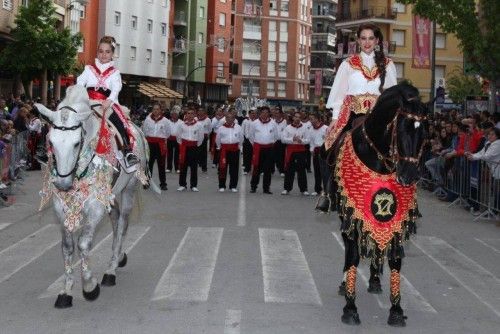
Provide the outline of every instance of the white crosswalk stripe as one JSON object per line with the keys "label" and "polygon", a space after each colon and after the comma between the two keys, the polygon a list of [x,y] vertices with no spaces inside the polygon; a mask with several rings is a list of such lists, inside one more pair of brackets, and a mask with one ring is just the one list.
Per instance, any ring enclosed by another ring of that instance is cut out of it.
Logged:
{"label": "white crosswalk stripe", "polygon": [[61,235],[58,226],[54,224],[50,224],[45,226],[34,233],[5,249],[0,252],[0,283],[8,279],[17,272],[34,261],[41,256],[47,251],[59,243],[61,239]]}
{"label": "white crosswalk stripe", "polygon": [[496,315],[500,318],[500,280],[490,272],[457,249],[450,245],[445,241],[439,238],[426,236],[418,236],[411,241],[418,248],[464,287],[468,291]]}
{"label": "white crosswalk stripe", "polygon": [[10,223],[0,223],[0,231],[4,229],[10,225],[12,224]]}
{"label": "white crosswalk stripe", "polygon": [[211,285],[223,232],[223,228],[211,228],[189,227],[185,234],[156,287],[151,300],[159,300],[163,299],[183,301],[196,301],[200,302],[207,301]]}
{"label": "white crosswalk stripe", "polygon": [[[91,268],[96,278],[104,272],[107,268],[108,263],[111,257],[112,237],[112,233],[110,233],[94,247],[92,249],[90,253],[91,263]],[[125,253],[129,253],[148,231],[151,227],[147,227],[138,225],[133,225],[128,228],[127,234],[122,248]],[[64,273],[54,282],[48,287],[46,291],[39,296],[39,298],[55,297],[61,290],[64,286]],[[80,259],[73,264],[75,284],[73,290],[74,291],[81,291],[81,278],[79,272]],[[75,293],[74,297],[82,299],[83,298],[80,293]],[[78,256],[78,252],[75,249],[75,256]]]}
{"label": "white crosswalk stripe", "polygon": [[300,243],[297,233],[292,230],[269,229],[259,228],[259,234],[263,274],[265,302],[292,303],[298,303],[322,305],[322,302],[318,292]]}
{"label": "white crosswalk stripe", "polygon": [[[402,296],[401,303],[402,307],[406,309],[424,312],[433,313],[438,313],[430,304],[419,292],[404,275],[401,274],[401,292]],[[387,297],[384,301],[382,295],[374,295],[380,307],[386,309],[390,309],[390,304]],[[361,277],[364,282],[366,287],[368,287],[368,276],[362,268],[358,267],[358,273]],[[344,248],[343,242],[338,232],[331,232],[343,250]],[[388,281],[388,277],[384,280],[387,281],[385,286],[389,287]]]}

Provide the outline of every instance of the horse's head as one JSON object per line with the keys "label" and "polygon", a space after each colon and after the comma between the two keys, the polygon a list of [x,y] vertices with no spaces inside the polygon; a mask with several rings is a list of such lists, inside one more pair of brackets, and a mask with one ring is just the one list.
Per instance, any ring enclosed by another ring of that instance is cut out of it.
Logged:
{"label": "horse's head", "polygon": [[400,101],[400,106],[396,111],[392,125],[393,136],[392,137],[393,142],[392,153],[396,163],[396,173],[398,183],[407,186],[413,184],[419,180],[420,176],[419,166],[428,129],[427,115],[428,110],[425,104],[420,101],[418,89],[411,85],[407,84],[400,84],[394,87],[399,91]]}
{"label": "horse's head", "polygon": [[[35,104],[42,115],[46,117],[51,124],[51,130],[47,136],[47,139],[53,154],[56,177],[54,184],[59,190],[66,191],[72,188],[74,175],[78,166],[79,155],[83,144],[84,135],[82,126],[82,122],[86,120],[93,112],[90,108],[88,100],[88,96],[85,89],[80,89],[75,86],[69,91],[67,96],[58,106],[56,111],[52,111],[41,104]],[[80,94],[85,94],[82,99]]]}

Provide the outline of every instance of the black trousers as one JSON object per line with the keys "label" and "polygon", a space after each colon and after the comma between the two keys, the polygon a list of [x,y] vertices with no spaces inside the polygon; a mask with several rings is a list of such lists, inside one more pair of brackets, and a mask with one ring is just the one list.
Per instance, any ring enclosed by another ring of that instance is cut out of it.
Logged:
{"label": "black trousers", "polygon": [[201,145],[201,146],[198,147],[199,151],[199,165],[204,173],[205,172],[207,171],[208,147],[208,137],[206,136],[203,141]]}
{"label": "black trousers", "polygon": [[276,168],[280,174],[285,172],[284,171],[284,166],[285,150],[286,146],[281,141],[277,141],[275,144],[274,148],[275,154],[275,164]]}
{"label": "black trousers", "polygon": [[[230,176],[229,187],[231,189],[237,187],[238,181],[238,173],[240,152],[239,150],[235,152],[226,152],[226,159],[227,163],[226,168],[222,175],[219,175],[219,188],[226,188],[227,173],[229,170],[229,178]],[[220,174],[220,169],[219,172]]]}
{"label": "black trousers", "polygon": [[165,155],[161,155],[160,146],[158,143],[148,143],[150,152],[149,167],[150,172],[151,176],[153,173],[153,169],[155,161],[157,161],[160,184],[161,186],[166,185],[165,164],[166,157]]}
{"label": "black trousers", "polygon": [[310,150],[310,145],[306,145],[306,159],[305,157],[306,165],[306,170],[309,172],[311,172],[311,155],[312,157]]}
{"label": "black trousers", "polygon": [[168,152],[167,159],[167,169],[170,170],[179,170],[179,145],[177,141],[178,140],[168,140],[167,143]]}
{"label": "black trousers", "polygon": [[298,184],[300,192],[306,192],[307,190],[306,161],[306,152],[296,152],[292,154],[287,170],[285,171],[284,188],[286,191],[292,191],[295,174],[297,172]]}
{"label": "black trousers", "polygon": [[187,176],[187,172],[188,166],[190,169],[190,188],[197,187],[198,175],[197,176],[198,167],[198,154],[199,150],[198,147],[186,147],[186,154],[185,161],[184,165],[180,168],[179,185],[187,188],[187,182],[186,180]]}
{"label": "black trousers", "polygon": [[263,190],[268,191],[270,190],[272,171],[274,160],[273,155],[274,151],[274,147],[268,148],[260,148],[260,156],[258,170],[256,171],[252,171],[252,176],[250,184],[252,189],[256,189],[259,183],[260,179],[260,174],[263,173]]}
{"label": "black trousers", "polygon": [[328,166],[326,160],[322,159],[322,158],[319,152],[313,154],[313,166],[315,183],[314,190],[315,192],[320,193],[324,190],[328,189],[328,182],[330,176]]}
{"label": "black trousers", "polygon": [[243,148],[243,162],[244,172],[250,173],[251,167],[253,148],[251,142],[246,138],[244,139]]}
{"label": "black trousers", "polygon": [[124,124],[115,111],[112,111],[108,118],[113,125],[115,126],[121,137],[123,141],[124,146],[128,148],[130,148],[130,142],[128,134]]}

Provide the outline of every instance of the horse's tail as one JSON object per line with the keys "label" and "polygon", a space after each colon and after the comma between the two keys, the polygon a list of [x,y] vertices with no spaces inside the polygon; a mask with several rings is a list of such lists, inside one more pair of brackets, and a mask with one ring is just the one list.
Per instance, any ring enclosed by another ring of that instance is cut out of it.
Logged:
{"label": "horse's tail", "polygon": [[149,168],[149,163],[150,155],[149,146],[142,131],[137,125],[133,124],[135,130],[137,135],[136,139],[137,143],[143,149],[141,150],[143,153],[141,159],[144,163],[142,166],[148,179],[149,189],[158,194],[161,194],[161,190],[158,186],[153,180]]}

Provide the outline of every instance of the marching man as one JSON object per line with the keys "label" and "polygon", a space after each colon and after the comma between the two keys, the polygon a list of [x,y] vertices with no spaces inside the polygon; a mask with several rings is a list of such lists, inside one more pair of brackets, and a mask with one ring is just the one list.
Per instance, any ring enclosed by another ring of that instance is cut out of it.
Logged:
{"label": "marching man", "polygon": [[142,131],[143,131],[149,146],[150,153],[149,166],[150,174],[153,175],[153,167],[156,159],[158,166],[158,170],[161,190],[167,190],[167,186],[165,172],[165,162],[167,154],[167,140],[171,133],[169,122],[164,116],[159,104],[154,104],[151,114],[147,116],[142,127]]}
{"label": "marching man", "polygon": [[232,192],[237,192],[238,176],[240,149],[243,142],[243,135],[241,126],[235,122],[235,117],[234,110],[230,110],[226,116],[226,121],[218,130],[216,138],[216,146],[219,153],[219,191],[224,192],[226,188],[227,171],[229,170],[230,179],[229,183],[229,187]]}
{"label": "marching man", "polygon": [[284,166],[285,170],[284,189],[281,195],[287,195],[292,190],[295,173],[297,171],[298,179],[298,184],[300,192],[304,195],[309,195],[307,188],[306,163],[306,147],[309,143],[309,134],[305,125],[301,121],[301,116],[300,112],[295,112],[293,118],[293,122],[285,128],[282,138],[282,142],[286,144],[285,153],[285,162]]}
{"label": "marching man", "polygon": [[259,118],[252,123],[250,131],[249,139],[253,146],[252,169],[251,188],[250,192],[255,193],[260,180],[260,174],[263,173],[263,192],[266,194],[273,194],[270,190],[272,170],[274,162],[273,154],[274,152],[274,145],[278,137],[276,124],[270,117],[270,111],[269,107],[265,106],[261,108]]}
{"label": "marching man", "polygon": [[195,110],[191,108],[186,111],[183,123],[181,123],[177,137],[178,142],[180,146],[179,159],[180,174],[179,177],[179,186],[178,191],[184,191],[187,186],[187,169],[189,166],[191,175],[190,180],[190,187],[193,192],[198,192],[197,183],[198,179],[197,175],[199,146],[201,146],[204,138],[202,125],[195,120]]}
{"label": "marching man", "polygon": [[225,123],[225,119],[224,115],[223,110],[220,106],[216,110],[214,118],[212,118],[211,123],[212,127],[211,140],[210,138],[211,151],[213,155],[213,163],[212,167],[214,168],[216,164],[217,164],[219,160],[218,153],[215,149],[215,141],[217,134],[217,132],[220,126]]}
{"label": "marching man", "polygon": [[287,127],[287,123],[284,117],[283,111],[279,108],[276,109],[274,120],[276,122],[278,134],[278,139],[275,144],[275,161],[276,167],[282,178],[285,176],[284,171],[285,145],[282,143],[281,138],[286,127]]}
{"label": "marching man", "polygon": [[171,112],[169,121],[171,132],[171,134],[167,141],[167,146],[168,150],[167,155],[167,168],[166,172],[169,173],[172,171],[177,171],[175,172],[180,173],[179,166],[179,144],[177,141],[177,133],[179,132],[179,128],[182,123],[179,119],[179,114],[180,108],[175,108],[175,106]]}
{"label": "marching man", "polygon": [[211,121],[208,117],[205,109],[200,106],[197,110],[197,119],[196,117],[197,122],[201,124],[203,131],[204,138],[201,147],[200,145],[199,159],[200,157],[199,165],[204,173],[208,172],[207,171],[207,166],[208,144],[209,136],[212,130],[212,125]]}
{"label": "marching man", "polygon": [[315,196],[320,193],[324,190],[326,191],[327,184],[329,179],[328,168],[327,164],[325,160],[321,158],[320,153],[321,146],[323,145],[328,127],[321,121],[321,115],[315,113],[310,116],[312,127],[310,130],[310,151],[312,154],[313,160],[313,164],[314,176],[315,182],[314,191],[311,195]]}
{"label": "marching man", "polygon": [[242,127],[244,137],[243,150],[243,174],[246,175],[250,172],[251,168],[252,158],[252,145],[249,139],[251,127],[252,127],[252,122],[256,120],[257,116],[256,109],[252,107],[249,112],[249,117],[243,120]]}

